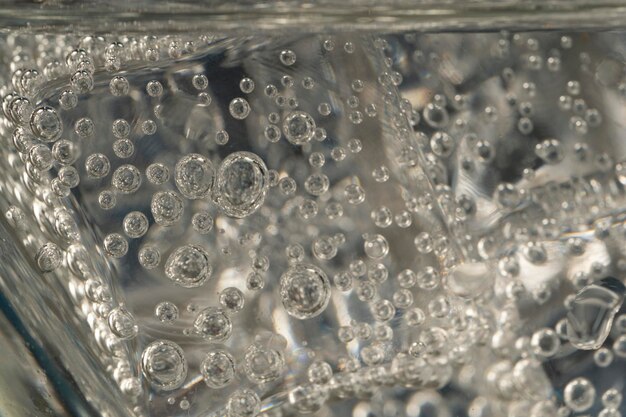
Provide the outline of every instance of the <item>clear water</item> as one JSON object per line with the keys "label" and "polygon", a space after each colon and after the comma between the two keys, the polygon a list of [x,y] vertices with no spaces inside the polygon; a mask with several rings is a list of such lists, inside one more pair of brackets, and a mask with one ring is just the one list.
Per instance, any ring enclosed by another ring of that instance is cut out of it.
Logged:
{"label": "clear water", "polygon": [[2,236],[0,344],[7,356],[0,364],[3,415],[194,416],[293,416],[515,416],[619,415],[626,350],[626,315],[622,314],[624,259],[624,166],[625,34],[620,31],[400,31],[382,34],[354,31],[207,35],[181,29],[175,34],[60,35],[57,30],[8,33],[1,35],[3,116],[0,125]]}

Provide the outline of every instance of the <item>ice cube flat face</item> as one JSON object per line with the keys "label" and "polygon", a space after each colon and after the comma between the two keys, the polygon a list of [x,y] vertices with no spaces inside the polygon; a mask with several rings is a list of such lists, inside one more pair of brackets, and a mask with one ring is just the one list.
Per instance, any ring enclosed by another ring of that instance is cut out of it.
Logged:
{"label": "ice cube flat face", "polygon": [[[269,407],[295,413],[319,411],[331,397],[352,397],[388,384],[438,386],[451,377],[450,366],[430,375],[404,373],[403,365],[391,370],[391,361],[417,341],[418,333],[407,330],[424,321],[430,298],[438,297],[434,308],[443,318],[451,308],[442,296],[441,265],[454,265],[458,255],[445,230],[420,160],[421,156],[396,89],[400,77],[384,60],[384,42],[368,35],[305,35],[284,38],[170,39],[141,38],[125,44],[91,37],[57,48],[40,69],[34,43],[23,49],[30,57],[14,93],[6,98],[7,118],[4,135],[15,143],[3,151],[13,160],[15,177],[7,177],[4,185],[11,190],[2,203],[13,206],[13,223],[46,276],[62,276],[61,289],[80,288],[73,296],[84,339],[96,339],[100,347],[93,353],[110,371],[105,377],[118,385],[124,403],[141,415],[165,416],[172,413],[250,415]],[[427,337],[436,345],[448,337],[442,328]],[[430,350],[445,357],[449,349],[438,344]],[[27,234],[37,231],[37,241],[28,243]]]}
{"label": "ice cube flat face", "polygon": [[538,238],[548,240],[558,234],[589,230],[589,224],[606,217],[614,223],[620,223],[624,202],[622,162],[626,156],[622,145],[624,96],[623,60],[619,58],[625,44],[619,33],[595,33],[577,34],[560,33],[474,34],[466,37],[444,34],[397,36],[392,44],[404,78],[400,91],[413,107],[415,127],[431,166],[432,178],[435,184],[449,187],[449,203],[442,205],[459,236],[470,235],[468,250],[481,257],[501,255],[525,240]]}

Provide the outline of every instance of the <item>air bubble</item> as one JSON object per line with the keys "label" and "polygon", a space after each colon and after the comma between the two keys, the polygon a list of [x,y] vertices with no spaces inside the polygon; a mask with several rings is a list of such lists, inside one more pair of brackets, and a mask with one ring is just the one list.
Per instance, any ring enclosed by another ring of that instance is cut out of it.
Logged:
{"label": "air bubble", "polygon": [[417,284],[421,289],[426,290],[433,290],[439,285],[440,281],[440,276],[438,272],[434,268],[430,266],[426,266],[417,274],[416,279]]}
{"label": "air bubble", "polygon": [[258,345],[251,345],[246,351],[244,358],[244,369],[247,377],[254,383],[260,384],[272,381],[280,377],[282,373],[284,365],[284,360],[280,352],[276,350]]}
{"label": "air bubble", "polygon": [[123,227],[124,231],[128,237],[133,238],[138,238],[144,235],[148,231],[149,225],[148,219],[145,214],[138,211],[134,211],[127,214],[124,218],[123,223]]}
{"label": "air bubble", "polygon": [[364,250],[367,256],[372,259],[381,259],[385,257],[389,252],[389,245],[386,238],[379,234],[367,234],[363,236],[364,240]]}
{"label": "air bubble", "polygon": [[125,194],[135,193],[141,185],[141,175],[138,169],[133,165],[126,164],[119,167],[115,170],[112,176],[112,184],[116,189]]}
{"label": "air bubble", "polygon": [[71,192],[70,188],[63,184],[58,178],[54,178],[50,183],[50,187],[53,193],[57,196],[61,198],[63,198],[68,197],[71,193]]}
{"label": "air bubble", "polygon": [[622,403],[623,398],[622,394],[619,389],[613,388],[609,388],[611,389],[606,390],[602,396],[601,399],[604,406],[609,409],[618,409]]}
{"label": "air bubble", "polygon": [[316,316],[322,313],[328,304],[330,297],[330,283],[325,273],[319,268],[313,265],[307,264],[297,264],[290,267],[280,278],[280,295],[284,307],[291,316],[300,319],[308,319]]}
{"label": "air bubble", "polygon": [[318,113],[323,116],[327,116],[331,114],[332,109],[329,103],[322,103],[318,105]]}
{"label": "air bubble", "polygon": [[155,80],[152,80],[147,83],[146,87],[146,91],[149,96],[154,97],[158,97],[162,95],[163,91],[163,86],[159,81]]}
{"label": "air bubble", "polygon": [[604,368],[610,366],[613,361],[614,357],[613,353],[610,349],[606,348],[600,348],[595,352],[593,356],[595,364],[599,367]]}
{"label": "air bubble", "polygon": [[315,196],[319,196],[325,193],[329,189],[330,183],[328,177],[324,174],[318,173],[314,173],[309,176],[305,181],[304,187],[308,193]]}
{"label": "air bubble", "polygon": [[133,155],[134,151],[134,144],[128,139],[120,139],[115,141],[113,145],[113,149],[115,154],[118,158],[124,159],[129,158]]}
{"label": "air bubble", "polygon": [[61,136],[63,127],[61,120],[56,111],[50,107],[42,107],[35,110],[32,115],[30,121],[30,126],[34,135],[44,142],[54,142]]}
{"label": "air bubble", "polygon": [[291,50],[282,50],[280,54],[280,60],[283,65],[288,66],[295,64],[296,60],[296,54]]}
{"label": "air bubble", "polygon": [[260,208],[264,201],[269,185],[267,168],[261,158],[251,152],[235,152],[225,158],[218,169],[215,189],[213,195],[213,199],[225,214],[232,217],[241,218],[248,216]]}
{"label": "air bubble", "polygon": [[126,255],[129,247],[128,242],[123,236],[117,233],[112,233],[107,235],[104,239],[104,247],[106,254],[114,258],[120,258]]}
{"label": "air bubble", "polygon": [[63,256],[60,248],[56,244],[52,243],[46,243],[40,248],[35,257],[37,265],[42,272],[50,272],[56,269],[61,266],[63,260]]}
{"label": "air bubble", "polygon": [[155,315],[158,320],[163,323],[171,324],[177,320],[179,316],[179,310],[177,306],[171,302],[167,301],[163,301],[158,304],[155,309]]}
{"label": "air bubble", "polygon": [[328,383],[331,379],[333,375],[333,371],[331,365],[326,362],[322,361],[316,361],[311,364],[307,370],[307,376],[310,383],[319,385]]}
{"label": "air bubble", "polygon": [[333,240],[333,239],[327,236],[322,236],[314,240],[312,246],[312,252],[314,256],[318,259],[323,260],[329,260],[335,257],[338,249]]}
{"label": "air bubble", "polygon": [[307,113],[302,111],[294,111],[286,116],[283,122],[283,133],[289,142],[295,145],[301,145],[308,142],[312,139],[316,126],[314,119]]}
{"label": "air bubble", "polygon": [[278,187],[281,193],[286,196],[293,195],[295,192],[297,188],[297,184],[296,184],[295,180],[289,177],[284,177],[280,179],[278,183]]}
{"label": "air bubble", "polygon": [[531,346],[533,349],[534,353],[545,358],[551,357],[555,355],[558,351],[560,346],[560,340],[557,334],[552,329],[544,328],[540,329],[533,334],[531,338]]}
{"label": "air bubble", "polygon": [[250,114],[251,108],[247,100],[239,97],[232,100],[229,105],[229,111],[232,117],[239,120],[243,120]]}
{"label": "air bubble", "polygon": [[151,201],[151,211],[156,223],[162,226],[170,226],[178,222],[182,216],[183,210],[183,201],[176,193],[169,191],[162,191],[154,194]]}
{"label": "air bubble", "polygon": [[294,80],[292,76],[288,75],[283,75],[281,78],[281,83],[284,87],[289,88],[293,87],[294,85]]}
{"label": "air bubble", "polygon": [[149,165],[146,169],[146,177],[150,183],[157,185],[161,185],[165,183],[169,180],[169,170],[164,164],[160,163],[154,163]]}
{"label": "air bubble", "polygon": [[408,326],[413,327],[417,327],[423,324],[426,319],[425,313],[419,308],[415,307],[415,308],[408,310],[405,314],[404,318]]}
{"label": "air bubble", "polygon": [[116,119],[112,124],[112,132],[115,137],[119,139],[128,137],[130,133],[131,129],[130,124],[126,120],[122,119]]}
{"label": "air bubble", "polygon": [[323,167],[325,163],[325,159],[324,155],[320,152],[314,152],[309,155],[309,163],[312,167],[319,168]]}
{"label": "air bubble", "polygon": [[511,210],[517,208],[525,202],[526,198],[526,194],[524,190],[518,189],[513,185],[508,183],[498,184],[494,193],[494,199],[497,204],[502,208]]}
{"label": "air bubble", "polygon": [[157,389],[165,391],[170,391],[176,389],[181,386],[187,376],[187,362],[185,358],[183,350],[176,343],[166,340],[158,340],[148,345],[144,350],[141,357],[142,370],[148,382]]}
{"label": "air bubble", "polygon": [[199,233],[204,234],[208,234],[212,230],[214,221],[212,217],[209,212],[205,211],[200,211],[202,212],[195,213],[192,218],[192,227]]}
{"label": "air bubble", "polygon": [[444,132],[437,132],[432,135],[430,140],[430,144],[432,152],[436,155],[440,157],[447,157],[451,155],[455,147],[455,141],[451,136]]}
{"label": "air bubble", "polygon": [[205,106],[209,106],[212,102],[212,98],[209,94],[205,92],[202,92],[197,95],[200,105]]}
{"label": "air bubble", "polygon": [[365,199],[365,192],[361,186],[357,184],[350,184],[345,187],[344,192],[346,199],[350,204],[357,205],[363,203]]}
{"label": "air bubble", "polygon": [[279,141],[281,137],[282,133],[279,127],[273,124],[269,124],[264,130],[264,135],[267,140],[272,143],[275,143]]}
{"label": "air bubble", "polygon": [[192,80],[192,84],[195,89],[200,91],[205,90],[208,86],[208,79],[205,75],[201,74],[197,74],[193,76]]}
{"label": "air bubble", "polygon": [[379,300],[372,305],[372,313],[375,319],[379,321],[384,322],[391,320],[394,316],[396,311],[392,303],[388,300]]}
{"label": "air bubble", "polygon": [[81,138],[85,139],[93,136],[95,131],[95,126],[93,120],[87,117],[83,117],[76,121],[74,128],[75,133]]}
{"label": "air bubble", "polygon": [[218,389],[227,386],[235,377],[235,365],[233,357],[227,352],[223,350],[216,350],[208,353],[203,360],[200,366],[200,370],[205,383],[211,388]]}
{"label": "air bubble", "polygon": [[110,311],[107,319],[109,327],[114,334],[121,339],[126,340],[134,338],[138,333],[139,329],[132,314],[124,307],[120,306]]}
{"label": "air bubble", "polygon": [[232,322],[222,309],[213,307],[208,307],[208,308],[201,310],[196,317],[193,324],[195,334],[210,341],[223,341],[229,338],[232,331]]}
{"label": "air bubble", "polygon": [[254,391],[247,389],[241,389],[235,392],[228,398],[227,409],[228,417],[256,417],[260,411],[261,402],[258,396]]}
{"label": "air bubble", "polygon": [[78,171],[72,166],[63,166],[58,172],[58,178],[62,184],[69,188],[73,188],[79,185],[80,179]]}
{"label": "air bubble", "polygon": [[110,80],[109,87],[110,91],[113,96],[123,96],[128,94],[129,90],[129,84],[128,79],[122,76],[115,76]]}
{"label": "air bubble", "polygon": [[149,119],[142,122],[141,127],[142,132],[146,135],[152,135],[156,133],[157,128],[157,124],[152,120]]}
{"label": "air bubble", "polygon": [[92,75],[88,72],[83,70],[79,70],[72,75],[70,79],[70,83],[73,90],[80,94],[86,93],[92,90],[94,85],[94,80]]}
{"label": "air bubble", "polygon": [[251,272],[246,278],[246,287],[247,289],[255,291],[263,289],[265,285],[265,281],[262,275],[256,272]]}
{"label": "air bubble", "polygon": [[596,395],[595,389],[592,383],[585,378],[580,377],[574,379],[567,384],[564,390],[564,401],[567,406],[575,412],[582,412],[590,408],[594,403]]}
{"label": "air bubble", "polygon": [[85,164],[85,169],[88,177],[96,179],[102,178],[108,175],[110,170],[111,166],[109,159],[104,155],[99,153],[95,153],[87,157]]}
{"label": "air bubble", "polygon": [[165,273],[168,278],[183,287],[188,288],[198,287],[204,284],[207,279],[209,279],[212,273],[212,267],[209,260],[209,255],[202,247],[195,245],[186,245],[177,249],[169,255],[165,265]]}
{"label": "air bubble", "polygon": [[229,135],[227,131],[223,130],[220,130],[216,132],[215,137],[215,143],[222,146],[227,144],[229,140]]}
{"label": "air bubble", "polygon": [[161,256],[159,251],[156,247],[152,246],[144,246],[139,250],[138,257],[139,262],[141,266],[148,270],[156,268],[159,264],[161,260]]}
{"label": "air bubble", "polygon": [[316,84],[314,79],[311,77],[308,76],[303,78],[301,84],[304,89],[310,90],[314,88]]}
{"label": "air bubble", "polygon": [[275,97],[278,92],[278,90],[276,86],[272,84],[268,84],[264,89],[264,92],[266,96],[271,97],[269,98]]}
{"label": "air bubble", "polygon": [[220,303],[223,307],[229,311],[234,312],[238,312],[243,309],[245,300],[244,295],[240,290],[234,287],[228,287],[221,291],[219,298]]}
{"label": "air bubble", "polygon": [[215,175],[213,166],[209,159],[199,154],[188,154],[179,161],[175,167],[175,183],[182,195],[189,199],[198,199],[203,198],[210,194],[214,184]]}
{"label": "air bubble", "polygon": [[437,104],[430,103],[423,109],[423,116],[425,121],[433,128],[437,129],[442,128],[448,124],[449,120],[449,116],[447,110],[443,107]]}
{"label": "air bubble", "polygon": [[255,84],[253,80],[247,77],[245,77],[240,81],[239,86],[241,91],[246,94],[249,94],[253,92],[255,87]]}
{"label": "air bubble", "polygon": [[10,226],[17,229],[22,228],[25,224],[24,225],[25,219],[25,215],[23,211],[19,208],[15,206],[10,206],[6,212],[5,216]]}
{"label": "air bubble", "polygon": [[30,163],[38,170],[42,171],[46,171],[52,168],[54,158],[51,151],[49,147],[43,144],[33,145],[30,150],[28,154]]}
{"label": "air bubble", "polygon": [[348,148],[351,153],[359,153],[362,149],[363,147],[361,139],[353,138],[348,142]]}
{"label": "air bubble", "polygon": [[116,206],[117,200],[115,195],[112,191],[108,190],[104,190],[99,193],[98,200],[99,206],[104,210],[109,210]]}
{"label": "air bubble", "polygon": [[62,109],[67,110],[73,109],[77,106],[78,102],[78,98],[76,94],[71,90],[64,90],[60,95],[59,99],[59,103]]}

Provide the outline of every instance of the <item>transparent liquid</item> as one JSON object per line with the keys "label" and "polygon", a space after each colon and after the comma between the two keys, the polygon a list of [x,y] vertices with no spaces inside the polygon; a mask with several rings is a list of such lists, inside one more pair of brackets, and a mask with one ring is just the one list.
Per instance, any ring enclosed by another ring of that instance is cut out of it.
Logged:
{"label": "transparent liquid", "polygon": [[0,367],[3,379],[21,381],[2,390],[33,415],[169,416],[174,415],[265,415],[498,416],[553,416],[562,407],[595,414],[621,408],[620,401],[600,399],[608,388],[623,390],[621,373],[626,350],[626,322],[620,310],[623,286],[609,306],[593,305],[602,317],[581,314],[581,320],[615,319],[603,327],[605,351],[575,347],[567,341],[567,314],[595,281],[611,276],[623,281],[624,148],[622,142],[625,85],[622,32],[554,32],[348,34],[344,33],[249,37],[193,35],[106,37],[4,34],[2,149],[2,251],[3,341],[12,358]]}

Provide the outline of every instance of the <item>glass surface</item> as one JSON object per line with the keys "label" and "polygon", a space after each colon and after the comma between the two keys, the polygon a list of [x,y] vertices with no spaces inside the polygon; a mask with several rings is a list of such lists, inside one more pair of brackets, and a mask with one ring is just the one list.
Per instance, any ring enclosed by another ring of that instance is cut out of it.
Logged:
{"label": "glass surface", "polygon": [[0,94],[3,98],[0,125],[0,338],[0,414],[10,416],[282,416],[487,417],[620,416],[626,354],[626,316],[624,312],[626,149],[623,144],[626,92],[624,6],[618,2],[323,2],[297,2],[6,2],[0,11]]}

